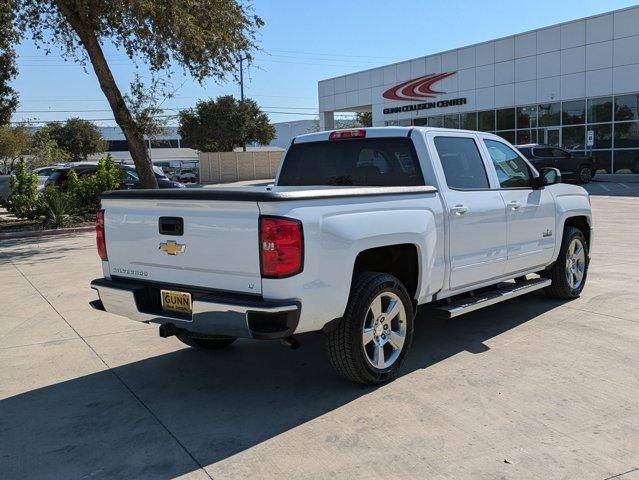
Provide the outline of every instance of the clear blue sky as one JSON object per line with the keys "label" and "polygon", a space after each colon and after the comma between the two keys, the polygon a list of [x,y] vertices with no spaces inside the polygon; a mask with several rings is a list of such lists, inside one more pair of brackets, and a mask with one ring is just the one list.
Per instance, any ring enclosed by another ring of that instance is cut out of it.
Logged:
{"label": "clear blue sky", "polygon": [[[254,9],[266,22],[257,39],[262,49],[248,73],[245,84],[245,96],[255,99],[267,112],[293,112],[289,113],[269,113],[273,122],[312,118],[317,112],[317,84],[319,80],[459,47],[633,5],[632,1],[612,0],[537,0],[533,2],[496,1],[354,0],[296,1],[292,0],[254,0]],[[14,83],[20,94],[21,104],[13,120],[60,120],[73,116],[94,119],[112,118],[107,104],[93,74],[57,56],[57,52],[47,56],[28,40],[18,47],[20,76]],[[177,96],[164,104],[168,108],[183,108],[193,106],[198,99],[227,94],[239,95],[239,88],[231,79],[222,86],[211,81],[202,86],[177,73],[172,80]],[[126,56],[108,46],[106,50],[117,80],[123,90],[127,89],[136,69]],[[114,120],[97,122],[102,125],[115,125]],[[139,74],[147,74],[142,67]]]}

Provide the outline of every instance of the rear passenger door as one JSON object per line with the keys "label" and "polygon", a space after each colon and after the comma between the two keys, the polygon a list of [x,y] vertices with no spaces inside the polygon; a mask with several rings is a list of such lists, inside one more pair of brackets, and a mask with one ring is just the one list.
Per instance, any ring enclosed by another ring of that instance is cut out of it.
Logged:
{"label": "rear passenger door", "polygon": [[507,259],[507,228],[505,204],[499,191],[491,188],[490,179],[485,161],[481,154],[477,135],[449,132],[428,132],[427,136],[430,151],[440,159],[432,163],[440,185],[440,189],[447,213],[449,229],[448,241],[450,266],[449,273],[449,288],[454,289],[466,287],[503,275]]}
{"label": "rear passenger door", "polygon": [[506,206],[508,229],[508,248],[506,273],[513,273],[546,265],[551,259],[555,243],[555,205],[552,195],[545,189],[532,189],[533,172],[525,160],[512,148],[498,139],[483,137],[483,146],[492,162],[491,174],[496,175],[500,193]]}

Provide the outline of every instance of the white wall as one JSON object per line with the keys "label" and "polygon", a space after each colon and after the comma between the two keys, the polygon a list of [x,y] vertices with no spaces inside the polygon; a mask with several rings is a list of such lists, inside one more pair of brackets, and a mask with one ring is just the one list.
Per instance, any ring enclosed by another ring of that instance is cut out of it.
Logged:
{"label": "white wall", "polygon": [[[385,121],[530,104],[639,91],[639,6],[557,25],[517,35],[335,78],[319,81],[318,86],[320,118],[324,117],[323,113],[338,110],[357,110],[372,106],[374,126],[384,125]],[[420,102],[403,102],[384,99],[381,93],[399,83],[429,73],[437,73],[447,71],[458,71],[454,75],[434,85],[435,90],[446,91],[436,99],[467,97],[467,105],[392,114],[382,114],[383,108]]]}

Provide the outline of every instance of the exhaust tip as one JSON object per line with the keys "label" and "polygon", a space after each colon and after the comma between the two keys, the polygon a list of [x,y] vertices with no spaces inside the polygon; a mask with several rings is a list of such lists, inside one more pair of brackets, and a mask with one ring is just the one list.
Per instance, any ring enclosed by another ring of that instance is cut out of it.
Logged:
{"label": "exhaust tip", "polygon": [[284,346],[291,349],[291,350],[295,350],[298,349],[301,345],[301,343],[296,339],[292,336],[290,336],[280,339],[280,343]]}
{"label": "exhaust tip", "polygon": [[164,324],[160,325],[159,329],[159,333],[160,337],[165,338],[167,338],[175,335],[176,333],[176,329],[174,325],[170,323],[166,324]]}

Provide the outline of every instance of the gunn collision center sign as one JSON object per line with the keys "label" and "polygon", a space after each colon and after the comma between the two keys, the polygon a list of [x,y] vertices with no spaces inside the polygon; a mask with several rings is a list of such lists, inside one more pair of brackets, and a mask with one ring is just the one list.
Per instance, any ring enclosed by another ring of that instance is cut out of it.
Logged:
{"label": "gunn collision center sign", "polygon": [[[445,72],[443,73],[427,75],[401,83],[385,91],[382,95],[385,99],[404,101],[419,101],[434,97],[447,92],[433,90],[432,86],[436,83],[457,73],[455,72]],[[394,113],[445,107],[463,105],[467,103],[466,97],[450,99],[437,101],[433,101],[395,107],[388,107],[383,110],[384,115]]]}

